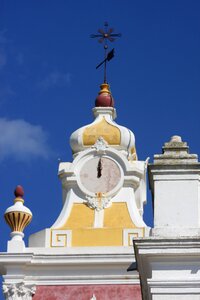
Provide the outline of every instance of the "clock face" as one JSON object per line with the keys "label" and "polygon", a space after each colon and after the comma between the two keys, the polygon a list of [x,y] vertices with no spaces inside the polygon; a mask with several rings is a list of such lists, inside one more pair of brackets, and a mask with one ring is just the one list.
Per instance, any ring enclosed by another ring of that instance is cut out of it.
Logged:
{"label": "clock face", "polygon": [[80,172],[80,180],[83,186],[89,191],[93,193],[106,193],[114,189],[118,184],[120,180],[121,174],[119,166],[112,160],[108,158],[104,157],[95,157],[85,163],[82,168]]}

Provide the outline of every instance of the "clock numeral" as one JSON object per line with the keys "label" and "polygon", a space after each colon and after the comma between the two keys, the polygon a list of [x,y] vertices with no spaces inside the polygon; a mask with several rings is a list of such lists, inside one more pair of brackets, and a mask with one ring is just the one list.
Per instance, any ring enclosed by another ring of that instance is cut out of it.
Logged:
{"label": "clock numeral", "polygon": [[100,178],[102,175],[102,162],[100,157],[97,167],[97,178]]}

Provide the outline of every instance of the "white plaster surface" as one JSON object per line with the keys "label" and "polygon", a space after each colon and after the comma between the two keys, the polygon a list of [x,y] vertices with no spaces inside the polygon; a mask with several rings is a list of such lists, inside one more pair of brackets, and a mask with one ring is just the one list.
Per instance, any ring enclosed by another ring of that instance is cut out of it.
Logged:
{"label": "white plaster surface", "polygon": [[163,148],[163,154],[154,155],[154,163],[149,165],[149,177],[151,190],[153,194],[154,212],[154,226],[151,237],[142,239],[138,237],[133,240],[137,264],[140,275],[142,287],[143,300],[179,300],[200,299],[200,196],[200,165],[196,154],[189,154],[189,148],[185,142],[178,136],[174,136]]}
{"label": "white plaster surface", "polygon": [[188,180],[186,176],[183,175],[182,181],[179,177],[178,179],[174,178],[173,180],[169,178],[166,180],[160,178],[160,180],[155,180],[154,187],[155,194],[154,195],[154,215],[155,213],[154,222],[154,227],[179,227],[184,228],[193,227],[199,227],[200,216],[199,213],[199,194],[198,188],[199,182],[196,178]]}
{"label": "white plaster surface", "polygon": [[163,154],[154,155],[154,163],[149,165],[149,173],[150,187],[153,193],[154,211],[154,227],[152,231],[153,235],[161,237],[198,236],[200,232],[200,163],[198,162],[198,158],[196,154],[189,154],[189,148],[186,143],[182,141],[181,137],[177,136],[173,136],[170,142],[166,143],[163,148]]}
{"label": "white plaster surface", "polygon": [[154,300],[177,300],[175,299],[180,300],[178,299],[183,300],[200,300],[200,295],[192,295],[192,297],[191,299],[191,295],[180,295],[174,294],[174,295],[172,294],[168,295],[164,294],[166,295],[160,294],[162,295],[155,295],[151,298]]}
{"label": "white plaster surface", "polygon": [[144,300],[155,299],[169,299],[170,296],[173,300],[180,299],[200,299],[200,243],[199,238],[175,238],[167,239],[155,237],[151,237],[143,239],[135,239],[134,243],[136,258],[142,284],[143,298]]}
{"label": "white plaster surface", "polygon": [[139,284],[139,279],[137,271],[127,272],[128,267],[135,261],[133,253],[132,247],[104,247],[76,247],[74,248],[68,248],[64,251],[61,247],[55,254],[55,249],[49,248],[26,248],[26,252],[22,253],[0,253],[0,270],[5,284],[14,284],[18,282],[22,282],[26,285],[32,285],[30,284],[41,285],[90,284]]}

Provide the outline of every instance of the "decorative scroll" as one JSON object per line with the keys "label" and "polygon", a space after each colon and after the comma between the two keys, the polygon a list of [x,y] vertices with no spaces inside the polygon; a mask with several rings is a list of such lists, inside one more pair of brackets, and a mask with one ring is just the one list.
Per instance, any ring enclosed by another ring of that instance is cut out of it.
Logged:
{"label": "decorative scroll", "polygon": [[51,247],[67,247],[71,246],[71,230],[52,230],[52,234]]}
{"label": "decorative scroll", "polygon": [[95,197],[91,197],[86,195],[86,200],[87,198],[86,204],[87,206],[96,210],[99,211],[108,207],[111,205],[111,197],[105,197],[103,193],[97,193]]}
{"label": "decorative scroll", "polygon": [[36,286],[34,285],[25,285],[24,282],[19,282],[21,283],[11,284],[7,284],[3,283],[3,293],[6,300],[31,300],[36,291]]}

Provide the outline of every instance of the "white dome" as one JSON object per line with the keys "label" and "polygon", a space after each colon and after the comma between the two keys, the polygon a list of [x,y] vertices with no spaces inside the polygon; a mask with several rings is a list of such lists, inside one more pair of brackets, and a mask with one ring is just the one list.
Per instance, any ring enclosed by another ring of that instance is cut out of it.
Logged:
{"label": "white dome", "polygon": [[103,137],[110,147],[113,147],[124,153],[128,158],[133,160],[137,159],[135,147],[135,138],[133,132],[127,128],[122,126],[118,125],[114,120],[116,116],[116,110],[112,107],[94,107],[93,111],[95,119],[92,123],[82,127],[74,132],[72,134],[70,138],[70,143],[73,153],[76,154],[81,151],[85,150],[94,145],[99,137]]}

